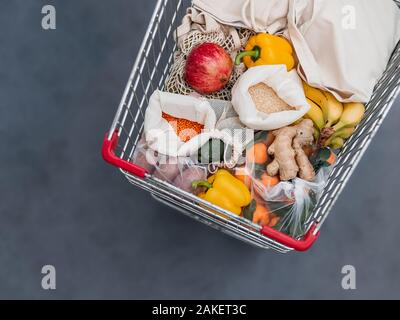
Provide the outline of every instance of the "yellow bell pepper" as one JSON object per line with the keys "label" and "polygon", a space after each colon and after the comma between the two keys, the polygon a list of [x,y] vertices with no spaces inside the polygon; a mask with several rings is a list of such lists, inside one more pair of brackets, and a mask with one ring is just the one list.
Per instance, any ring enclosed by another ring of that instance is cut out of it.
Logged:
{"label": "yellow bell pepper", "polygon": [[226,170],[220,169],[206,181],[201,180],[192,182],[193,188],[206,187],[207,191],[199,195],[199,197],[209,202],[235,214],[240,215],[243,207],[245,207],[249,205],[251,201],[251,195],[247,187],[240,180],[236,178]]}
{"label": "yellow bell pepper", "polygon": [[236,60],[236,65],[240,65],[242,59],[247,68],[264,65],[286,64],[288,72],[295,67],[295,61],[291,44],[285,39],[281,37],[265,33],[261,33],[250,37],[244,51],[237,55]]}

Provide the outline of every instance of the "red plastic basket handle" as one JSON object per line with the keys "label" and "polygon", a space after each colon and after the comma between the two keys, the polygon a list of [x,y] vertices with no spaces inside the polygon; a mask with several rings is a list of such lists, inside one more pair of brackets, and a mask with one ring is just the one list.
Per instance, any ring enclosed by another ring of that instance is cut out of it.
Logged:
{"label": "red plastic basket handle", "polygon": [[126,171],[141,178],[145,178],[146,170],[134,164],[120,158],[115,155],[115,150],[117,146],[118,142],[118,132],[114,132],[110,140],[108,138],[108,134],[106,134],[103,144],[102,149],[102,154],[103,158],[106,162],[110,164]]}
{"label": "red plastic basket handle", "polygon": [[297,240],[289,236],[267,226],[266,226],[261,229],[261,233],[269,238],[278,242],[297,251],[306,251],[311,248],[311,247],[317,239],[320,233],[319,230],[315,235],[314,232],[318,226],[314,223],[302,240]]}

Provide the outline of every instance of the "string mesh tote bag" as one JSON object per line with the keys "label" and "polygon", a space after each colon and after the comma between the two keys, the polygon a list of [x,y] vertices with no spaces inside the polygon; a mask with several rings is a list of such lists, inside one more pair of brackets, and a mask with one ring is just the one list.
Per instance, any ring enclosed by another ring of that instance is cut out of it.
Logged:
{"label": "string mesh tote bag", "polygon": [[[188,55],[194,47],[205,42],[209,42],[217,44],[224,48],[231,56],[233,61],[240,49],[247,43],[249,37],[255,33],[252,30],[222,25],[209,15],[194,8],[189,8],[186,15],[183,19],[182,24],[177,28],[176,37],[178,48],[174,55],[174,63],[170,69],[170,73],[165,84],[164,90],[171,93],[189,95],[195,91],[187,85],[184,77],[186,61]],[[243,74],[245,70],[243,66],[235,66],[230,80],[225,88],[215,93],[205,96],[210,99],[231,100],[231,90],[239,77]]]}

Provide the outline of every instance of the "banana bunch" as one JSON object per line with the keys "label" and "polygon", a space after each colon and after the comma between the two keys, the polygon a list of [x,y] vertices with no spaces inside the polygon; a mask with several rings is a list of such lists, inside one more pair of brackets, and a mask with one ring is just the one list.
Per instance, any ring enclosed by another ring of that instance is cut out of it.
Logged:
{"label": "banana bunch", "polygon": [[314,122],[315,130],[314,137],[319,141],[322,146],[328,146],[334,149],[340,149],[344,144],[345,140],[349,138],[354,132],[356,127],[361,121],[365,112],[365,106],[360,103],[347,103],[343,104],[336,99],[331,93],[314,88],[303,82],[305,95],[310,106],[310,110],[305,117],[310,119]]}

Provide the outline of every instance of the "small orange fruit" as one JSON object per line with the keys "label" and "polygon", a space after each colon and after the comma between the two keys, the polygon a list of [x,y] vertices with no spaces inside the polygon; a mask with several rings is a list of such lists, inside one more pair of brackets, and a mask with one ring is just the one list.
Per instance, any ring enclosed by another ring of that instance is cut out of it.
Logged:
{"label": "small orange fruit", "polygon": [[264,206],[258,203],[257,204],[256,209],[253,215],[253,222],[262,226],[264,226],[269,225],[270,221],[270,214],[267,208]]}
{"label": "small orange fruit", "polygon": [[272,228],[273,227],[275,227],[278,223],[280,219],[278,216],[274,215],[273,214],[269,222],[268,226]]}
{"label": "small orange fruit", "polygon": [[247,150],[246,155],[246,160],[251,163],[260,164],[264,164],[268,161],[267,146],[263,143],[255,143],[251,148]]}
{"label": "small orange fruit", "polygon": [[279,184],[280,180],[278,176],[270,176],[266,173],[263,173],[260,179],[262,184],[267,188],[271,188]]}

